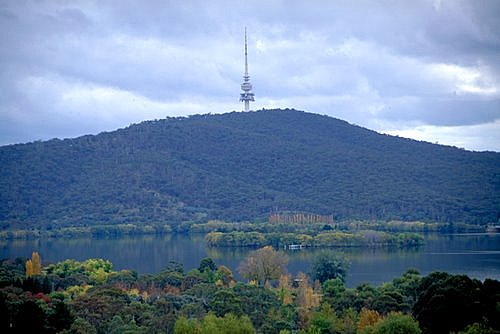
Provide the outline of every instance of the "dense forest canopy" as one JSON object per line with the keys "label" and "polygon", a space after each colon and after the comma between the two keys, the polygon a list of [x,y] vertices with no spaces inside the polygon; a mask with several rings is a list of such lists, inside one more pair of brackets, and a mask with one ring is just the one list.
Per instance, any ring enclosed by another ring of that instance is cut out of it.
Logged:
{"label": "dense forest canopy", "polygon": [[409,270],[401,276],[379,286],[361,284],[354,288],[346,288],[343,279],[347,269],[345,261],[335,253],[327,252],[319,256],[312,265],[310,275],[300,272],[294,277],[286,273],[287,255],[268,246],[250,253],[242,262],[238,271],[250,281],[236,282],[232,270],[210,258],[202,259],[198,268],[186,272],[181,263],[170,262],[158,273],[141,275],[131,270],[115,271],[111,262],[100,258],[88,259],[82,262],[69,259],[57,263],[39,264],[37,272],[28,269],[29,265],[41,260],[37,252],[28,260],[22,258],[0,260],[0,332],[5,333],[131,333],[174,333],[178,334],[205,333],[262,333],[266,334],[357,333],[375,334],[384,333],[429,334],[454,333],[462,334],[483,333],[498,333],[500,326],[500,281],[487,279],[482,282],[464,275],[435,272],[423,277],[417,270]]}
{"label": "dense forest canopy", "polygon": [[326,116],[287,109],[244,113],[236,112],[217,115],[200,115],[143,122],[112,132],[70,139],[14,145],[0,147],[0,218],[2,229],[41,226],[52,228],[71,225],[79,225],[154,222],[178,222],[186,220],[224,219],[237,221],[266,218],[274,212],[308,212],[320,215],[333,215],[334,219],[418,220],[443,222],[496,223],[500,215],[500,152],[471,152],[456,148],[384,135]]}

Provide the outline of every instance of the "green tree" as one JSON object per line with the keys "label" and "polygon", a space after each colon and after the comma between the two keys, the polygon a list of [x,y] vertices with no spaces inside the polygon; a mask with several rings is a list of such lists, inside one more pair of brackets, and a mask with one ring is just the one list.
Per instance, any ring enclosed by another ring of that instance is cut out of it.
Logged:
{"label": "green tree", "polygon": [[92,326],[89,322],[82,318],[78,317],[77,317],[69,329],[62,332],[60,333],[65,334],[97,334],[97,331],[94,326]]}
{"label": "green tree", "polygon": [[83,318],[96,328],[100,332],[105,331],[107,323],[116,315],[128,305],[130,301],[128,295],[120,289],[112,287],[102,286],[90,288],[87,293],[80,295],[72,301],[70,304],[76,316]]}
{"label": "green tree", "polygon": [[318,280],[322,283],[330,279],[334,279],[338,278],[344,282],[349,265],[346,259],[332,252],[321,252],[315,259],[313,263],[310,272],[312,280]]}
{"label": "green tree", "polygon": [[206,270],[210,271],[214,272],[213,271],[217,270],[217,266],[213,259],[209,257],[208,257],[201,259],[200,264],[198,270],[202,273],[206,271]]}
{"label": "green tree", "polygon": [[241,283],[237,283],[232,289],[241,302],[242,312],[250,318],[254,327],[259,331],[270,310],[275,309],[279,307],[279,301],[277,295],[273,290],[260,286],[250,285]]}
{"label": "green tree", "polygon": [[223,317],[218,317],[213,314],[208,314],[200,321],[183,317],[179,317],[175,323],[174,328],[174,333],[177,334],[254,334],[255,331],[250,320],[247,316],[238,317],[232,314],[227,314]]}
{"label": "green tree", "polygon": [[212,311],[218,316],[223,316],[228,313],[231,313],[237,315],[242,315],[242,309],[241,300],[232,290],[228,289],[224,289],[219,291],[215,293],[211,302],[209,306]]}
{"label": "green tree", "polygon": [[458,332],[458,334],[496,334],[499,332],[494,330],[494,329],[483,324],[478,323],[474,323],[474,324],[469,325],[463,330]]}
{"label": "green tree", "polygon": [[375,296],[373,301],[371,305],[372,308],[382,314],[387,314],[392,311],[394,312],[403,310],[405,311],[409,311],[410,307],[405,301],[404,297],[392,283],[386,283],[379,288],[378,292]]}
{"label": "green tree", "polygon": [[110,334],[122,334],[126,326],[121,316],[117,315],[115,315],[108,324],[106,332]]}
{"label": "green tree", "polygon": [[420,285],[420,294],[413,308],[413,313],[423,329],[426,333],[447,333],[451,331],[458,331],[475,322],[482,322],[483,316],[488,314],[485,306],[489,304],[483,302],[484,298],[481,293],[482,285],[480,281],[471,279],[464,275],[453,275],[445,273],[437,272],[424,277]]}
{"label": "green tree", "polygon": [[234,315],[229,313],[224,316],[223,318],[219,318],[212,314],[209,314],[203,319],[201,327],[200,334],[254,334],[255,331],[250,320],[247,316],[238,317]]}
{"label": "green tree", "polygon": [[342,333],[345,334],[356,334],[357,332],[358,313],[352,308],[348,308],[344,313],[342,320]]}
{"label": "green tree", "polygon": [[50,327],[50,331],[55,332],[59,332],[63,330],[69,329],[71,325],[74,321],[74,317],[70,310],[69,306],[62,300],[52,299],[52,307],[47,318],[47,322]]}
{"label": "green tree", "polygon": [[195,319],[189,318],[189,319],[183,316],[180,316],[176,321],[174,327],[174,334],[195,334],[200,332],[200,323]]}
{"label": "green tree", "polygon": [[377,323],[374,327],[373,334],[421,334],[422,332],[418,324],[411,316],[400,313],[390,313],[381,321]]}
{"label": "green tree", "polygon": [[321,308],[321,309],[313,313],[312,314],[309,321],[309,327],[316,330],[317,332],[322,334],[335,333],[339,333],[342,326],[341,321],[335,312],[328,303],[324,303]]}
{"label": "green tree", "polygon": [[46,333],[46,326],[45,328],[46,321],[45,314],[43,310],[35,301],[31,300],[27,300],[21,304],[18,312],[15,316],[14,323],[13,327],[17,333]]}
{"label": "green tree", "polygon": [[280,331],[289,331],[290,333],[297,330],[298,326],[298,317],[299,317],[297,308],[290,304],[286,305],[282,305],[277,309],[271,309],[268,314],[263,321],[260,331],[264,333],[280,333]]}
{"label": "green tree", "polygon": [[420,283],[422,279],[422,277],[419,272],[415,269],[410,269],[400,277],[394,279],[392,282],[393,285],[397,290],[404,298],[404,304],[408,305],[408,309],[404,309],[405,312],[409,312],[413,306],[416,301],[418,296]]}
{"label": "green tree", "polygon": [[344,282],[338,277],[334,279],[330,279],[322,283],[322,290],[324,298],[325,298],[330,301],[330,302],[339,297],[346,290]]}

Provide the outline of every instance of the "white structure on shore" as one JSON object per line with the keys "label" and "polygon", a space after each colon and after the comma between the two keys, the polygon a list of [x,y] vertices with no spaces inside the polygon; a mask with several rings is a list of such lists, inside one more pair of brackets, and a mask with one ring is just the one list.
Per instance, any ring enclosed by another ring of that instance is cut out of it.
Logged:
{"label": "white structure on shore", "polygon": [[248,72],[247,48],[247,39],[246,26],[245,29],[245,72],[243,78],[243,83],[241,84],[241,88],[243,91],[243,93],[240,93],[240,101],[245,103],[245,111],[249,111],[249,102],[251,101],[255,101],[254,98],[254,93],[250,92],[252,91],[252,85],[250,82],[250,78]]}

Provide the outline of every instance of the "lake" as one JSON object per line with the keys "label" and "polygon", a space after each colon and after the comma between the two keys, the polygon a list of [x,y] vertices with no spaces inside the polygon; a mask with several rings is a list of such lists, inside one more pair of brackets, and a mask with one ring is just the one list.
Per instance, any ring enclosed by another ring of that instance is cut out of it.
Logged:
{"label": "lake", "polygon": [[[140,273],[152,273],[160,271],[170,261],[175,261],[183,264],[186,271],[198,267],[199,261],[205,257],[212,257],[217,264],[222,264],[230,268],[238,279],[241,279],[237,273],[238,265],[252,249],[215,249],[206,247],[202,235],[164,235],[160,236],[140,236],[113,238],[46,239],[26,240],[0,240],[0,258],[29,257],[34,250],[39,252],[43,263],[60,261],[69,258],[81,261],[90,258],[100,258],[109,259],[113,264],[115,269],[132,269]],[[346,281],[347,286],[352,287],[364,282],[376,285],[389,281],[403,274],[407,269],[416,268],[424,275],[434,271],[444,271],[456,274],[465,274],[481,280],[489,277],[500,281],[500,234],[425,234],[425,245],[418,249],[401,250],[373,249],[332,249],[330,250],[346,256],[351,264]],[[319,250],[306,249],[298,251],[286,251],[290,258],[287,268],[293,274],[303,271],[308,272],[311,263]]]}

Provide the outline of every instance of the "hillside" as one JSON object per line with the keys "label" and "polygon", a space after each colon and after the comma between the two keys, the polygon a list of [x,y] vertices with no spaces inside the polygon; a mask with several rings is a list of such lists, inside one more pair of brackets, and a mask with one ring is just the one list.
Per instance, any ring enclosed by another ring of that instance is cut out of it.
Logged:
{"label": "hillside", "polygon": [[215,115],[202,115],[145,122],[112,132],[70,139],[14,145],[0,147],[0,219],[3,228],[39,225],[46,227],[89,224],[217,218],[233,220],[253,219],[266,216],[273,211],[302,211],[323,214],[333,214],[335,218],[390,219],[483,223],[496,222],[500,215],[500,153],[486,152],[471,152],[455,148],[384,135],[329,117],[287,109]]}

